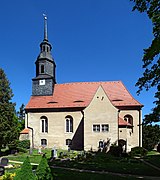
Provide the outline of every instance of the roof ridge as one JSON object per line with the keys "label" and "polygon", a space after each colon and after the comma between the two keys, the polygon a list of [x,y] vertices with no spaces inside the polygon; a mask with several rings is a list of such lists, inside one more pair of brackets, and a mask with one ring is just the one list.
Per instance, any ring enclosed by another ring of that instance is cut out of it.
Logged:
{"label": "roof ridge", "polygon": [[95,84],[108,83],[117,83],[121,82],[122,84],[122,81],[118,80],[116,81],[91,81],[87,82],[89,81],[78,82],[74,82],[62,83],[57,84],[59,83],[55,84],[57,85],[65,85],[78,84]]}

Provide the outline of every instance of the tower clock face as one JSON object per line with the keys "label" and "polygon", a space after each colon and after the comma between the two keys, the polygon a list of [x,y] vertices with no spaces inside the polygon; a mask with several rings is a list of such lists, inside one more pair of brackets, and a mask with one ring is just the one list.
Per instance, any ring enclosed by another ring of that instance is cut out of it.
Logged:
{"label": "tower clock face", "polygon": [[41,80],[39,80],[39,85],[45,85],[45,79]]}

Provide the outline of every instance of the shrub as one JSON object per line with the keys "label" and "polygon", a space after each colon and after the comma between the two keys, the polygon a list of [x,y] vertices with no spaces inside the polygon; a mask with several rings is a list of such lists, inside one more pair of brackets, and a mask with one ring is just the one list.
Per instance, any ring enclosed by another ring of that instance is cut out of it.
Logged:
{"label": "shrub", "polygon": [[12,150],[16,150],[17,146],[17,141],[14,141],[10,143],[9,142],[8,147],[10,151]]}
{"label": "shrub", "polygon": [[122,147],[114,145],[112,146],[111,146],[109,151],[111,155],[118,157],[121,156],[123,150]]}
{"label": "shrub", "polygon": [[27,151],[28,150],[20,147],[17,147],[18,152],[21,152],[26,153]]}
{"label": "shrub", "polygon": [[20,170],[19,172],[18,170],[16,177],[15,175],[14,180],[36,180],[36,178],[33,173],[32,171],[32,167],[30,163],[29,157],[27,155],[27,157],[23,164],[22,165],[21,169]]}
{"label": "shrub", "polygon": [[30,147],[30,140],[21,140],[23,141],[19,141],[17,142],[17,146],[18,148],[29,149]]}
{"label": "shrub", "polygon": [[25,152],[23,153],[28,152],[25,150],[30,148],[30,141],[29,140],[25,140],[21,141],[19,140],[17,140],[13,142],[9,144],[8,143],[8,147],[11,153],[15,153],[17,150],[21,152]]}
{"label": "shrub", "polygon": [[140,156],[141,157],[146,156],[148,151],[144,148],[142,147],[133,147],[135,148],[131,148],[131,150],[130,155],[133,156]]}
{"label": "shrub", "polygon": [[13,179],[15,175],[15,173],[11,174],[12,173],[6,173],[6,174],[2,176],[1,180],[13,180]]}
{"label": "shrub", "polygon": [[160,142],[157,146],[157,152],[159,152],[160,154]]}
{"label": "shrub", "polygon": [[36,174],[38,178],[38,180],[45,180],[43,179],[48,180],[52,180],[53,178],[50,168],[48,164],[47,159],[44,153],[41,160],[41,161],[38,167],[37,168]]}

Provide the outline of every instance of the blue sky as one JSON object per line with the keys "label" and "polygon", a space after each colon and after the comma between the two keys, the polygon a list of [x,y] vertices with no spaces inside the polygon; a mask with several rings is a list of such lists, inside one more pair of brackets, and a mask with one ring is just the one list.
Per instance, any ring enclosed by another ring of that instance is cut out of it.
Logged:
{"label": "blue sky", "polygon": [[139,96],[135,95],[138,89],[135,85],[136,81],[142,74],[142,63],[143,49],[149,46],[153,37],[152,34],[152,25],[147,16],[138,12],[132,12],[133,3],[128,0],[44,0],[7,0],[1,2],[0,10],[1,24],[0,33],[1,39],[0,54],[1,52],[0,67],[3,68],[10,82],[14,95],[13,102],[16,102],[18,109],[22,103],[27,104],[31,94],[32,83],[31,79],[35,76],[35,62],[39,52],[39,45],[43,38],[43,13],[48,14],[48,38],[52,46],[52,54],[55,60],[57,66],[56,71],[56,75],[57,83],[92,81],[112,81],[121,80],[133,96],[144,105],[143,111],[143,115],[148,113],[154,107],[153,103],[154,89],[152,89],[148,92],[143,91]]}

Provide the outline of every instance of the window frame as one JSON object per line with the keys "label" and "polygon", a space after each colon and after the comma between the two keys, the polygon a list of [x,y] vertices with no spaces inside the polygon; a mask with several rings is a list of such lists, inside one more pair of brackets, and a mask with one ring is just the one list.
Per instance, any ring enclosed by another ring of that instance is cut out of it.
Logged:
{"label": "window frame", "polygon": [[[92,127],[92,132],[98,132],[96,133],[103,132],[101,133],[109,132],[109,124],[103,124],[105,123],[101,124],[93,124]],[[105,129],[105,127],[106,127],[106,128]]]}
{"label": "window frame", "polygon": [[[47,139],[41,139],[41,146],[47,146]],[[44,142],[46,143],[43,143]]]}
{"label": "window frame", "polygon": [[45,68],[44,64],[41,64],[40,66],[40,70],[41,74],[44,74],[45,72]]}
{"label": "window frame", "polygon": [[100,124],[93,124],[92,129],[93,132],[100,132]]}
{"label": "window frame", "polygon": [[45,116],[43,116],[40,118],[41,122],[40,120],[41,124],[41,132],[44,133],[48,133],[48,126],[49,128],[48,123],[48,118]]}
{"label": "window frame", "polygon": [[68,116],[65,117],[65,129],[66,127],[65,132],[68,133],[73,133],[73,117],[68,115]]}
{"label": "window frame", "polygon": [[129,114],[126,114],[124,117],[124,119],[127,123],[131,124],[132,134],[133,132],[133,116]]}
{"label": "window frame", "polygon": [[70,139],[66,139],[66,144],[67,146],[71,146],[72,144],[72,140]]}
{"label": "window frame", "polygon": [[109,124],[101,124],[101,132],[109,132]]}

